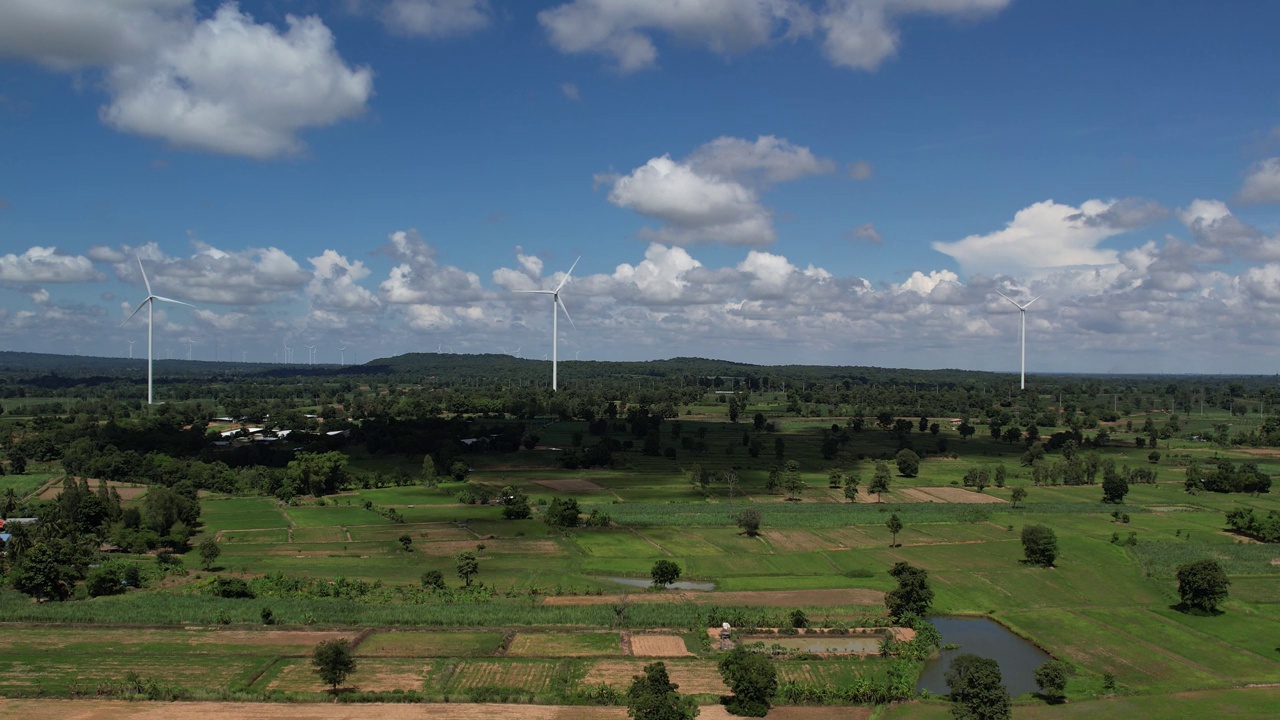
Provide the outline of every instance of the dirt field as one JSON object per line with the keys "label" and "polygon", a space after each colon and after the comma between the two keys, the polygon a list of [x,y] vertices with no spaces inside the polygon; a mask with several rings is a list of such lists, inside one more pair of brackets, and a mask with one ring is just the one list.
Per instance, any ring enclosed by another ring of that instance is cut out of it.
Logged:
{"label": "dirt field", "polygon": [[[113,481],[108,481],[108,487],[115,488],[123,500],[137,499],[145,494],[147,487],[143,485]],[[42,500],[51,500],[62,491],[62,482],[50,482],[38,496]],[[90,490],[96,492],[99,482],[95,479],[89,479]]]}
{"label": "dirt field", "polygon": [[[667,663],[667,669],[671,680],[679,686],[679,691],[683,694],[729,694],[730,690],[724,684],[714,662],[689,663]],[[621,660],[605,660],[593,665],[583,680],[585,684],[603,683],[625,690],[630,684],[634,676],[642,674],[646,662],[638,660],[633,661]]]}
{"label": "dirt field", "polygon": [[632,655],[638,657],[673,657],[692,656],[681,637],[677,636],[649,635],[633,635],[630,642]]}
{"label": "dirt field", "polygon": [[582,596],[552,596],[544,599],[544,605],[582,605],[613,604],[625,600],[631,603],[666,602],[682,602],[744,606],[770,606],[785,607],[859,605],[882,606],[884,601],[884,593],[876,590],[849,588],[791,591],[678,592],[648,593],[643,591],[633,594]]}
{"label": "dirt field", "polygon": [[[90,700],[78,701],[50,700],[0,700],[0,713],[8,717],[32,717],[53,720],[113,720],[120,718],[135,720],[365,720],[373,716],[381,720],[626,720],[626,708],[612,708],[489,704],[335,704],[331,703],[289,704],[195,702],[185,703],[157,703]],[[866,720],[873,710],[868,707],[834,707],[830,708],[784,707],[771,710],[768,717],[774,720]],[[699,720],[731,720],[735,716],[728,715],[721,706],[702,706]]]}
{"label": "dirt field", "polygon": [[939,502],[970,504],[1006,503],[1003,499],[957,487],[924,487],[904,490],[903,492],[908,494],[919,493],[925,496],[924,502]]}

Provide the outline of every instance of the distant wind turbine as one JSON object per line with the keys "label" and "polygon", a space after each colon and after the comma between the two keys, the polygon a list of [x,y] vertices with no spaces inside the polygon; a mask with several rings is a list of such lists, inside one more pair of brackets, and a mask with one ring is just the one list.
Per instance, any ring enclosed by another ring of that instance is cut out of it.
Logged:
{"label": "distant wind turbine", "polygon": [[135,340],[128,340],[129,348],[129,358],[133,360],[133,351]]}
{"label": "distant wind turbine", "polygon": [[307,345],[303,346],[309,350],[308,359],[308,365],[314,365],[314,361],[316,346]]}
{"label": "distant wind turbine", "polygon": [[1036,297],[1026,303],[1021,305],[1007,296],[1000,292],[995,292],[1019,309],[1020,313],[1020,337],[1021,359],[1021,380],[1020,389],[1025,391],[1025,325],[1026,311],[1028,307],[1044,295]]}
{"label": "distant wind turbine", "polygon": [[120,326],[127,324],[145,305],[148,310],[148,351],[147,378],[148,382],[147,395],[148,405],[153,404],[153,326],[154,302],[158,300],[195,308],[187,303],[153,294],[139,256],[135,256],[137,260],[148,293],[146,298]]}
{"label": "distant wind turbine", "polygon": [[339,348],[340,352],[340,365],[345,367],[345,351],[347,348],[345,345]]}
{"label": "distant wind turbine", "polygon": [[554,393],[558,388],[558,310],[563,311],[572,328],[576,329],[566,307],[560,297],[560,292],[568,281],[580,258],[580,255],[571,266],[554,290],[542,290],[514,291],[520,293],[550,295],[552,300],[553,328],[552,366],[553,370],[552,381],[552,389]]}
{"label": "distant wind turbine", "polygon": [[186,359],[190,362],[193,358],[193,352],[194,340],[189,337],[182,341],[188,343],[188,351]]}

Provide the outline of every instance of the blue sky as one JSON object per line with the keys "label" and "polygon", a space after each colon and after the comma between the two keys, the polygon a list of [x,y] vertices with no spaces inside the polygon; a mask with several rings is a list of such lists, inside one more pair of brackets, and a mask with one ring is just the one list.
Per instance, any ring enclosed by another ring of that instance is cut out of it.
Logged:
{"label": "blue sky", "polygon": [[552,287],[577,256],[582,258],[563,294],[576,327],[561,323],[561,358],[632,359],[695,355],[753,362],[1017,370],[1018,314],[995,290],[1023,300],[1044,294],[1028,314],[1028,370],[1035,371],[1276,373],[1280,356],[1280,69],[1273,46],[1280,6],[1259,2],[972,0],[558,0],[287,0],[229,3],[182,0],[0,0],[0,348],[126,356],[130,339],[145,343],[145,323],[119,324],[145,295],[134,255],[141,256],[156,292],[197,306],[166,306],[156,322],[157,357],[185,357],[192,337],[195,357],[273,361],[284,346],[318,345],[317,361],[335,362],[342,343],[360,360],[411,351],[506,352],[537,359],[550,351],[549,302],[510,291]]}

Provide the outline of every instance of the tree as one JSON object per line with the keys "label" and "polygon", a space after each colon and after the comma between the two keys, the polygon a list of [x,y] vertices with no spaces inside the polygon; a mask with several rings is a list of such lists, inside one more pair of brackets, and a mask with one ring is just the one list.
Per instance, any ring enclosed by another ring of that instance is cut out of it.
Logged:
{"label": "tree", "polygon": [[873,478],[869,487],[868,491],[876,494],[878,502],[882,502],[882,493],[889,489],[891,478],[889,467],[886,462],[876,462]]}
{"label": "tree", "polygon": [[859,491],[860,478],[855,476],[847,479],[843,492],[845,498],[851,502],[856,502]]}
{"label": "tree", "polygon": [[198,547],[198,552],[205,570],[209,570],[220,555],[221,551],[220,547],[216,540],[212,535],[202,540]]}
{"label": "tree", "polygon": [[1071,673],[1071,668],[1066,662],[1058,660],[1050,660],[1040,665],[1034,672],[1035,681],[1040,688],[1042,694],[1052,703],[1061,702],[1065,696],[1065,689],[1068,678]]}
{"label": "tree", "polygon": [[957,655],[951,662],[950,667],[945,674],[952,704],[952,715],[959,720],[1008,720],[1011,716],[1010,698],[1002,683],[1002,678],[997,661],[970,653]]}
{"label": "tree", "polygon": [[422,484],[432,487],[436,485],[438,481],[435,460],[430,454],[426,454],[423,461],[421,471]]}
{"label": "tree", "polygon": [[786,471],[784,483],[784,487],[787,492],[788,499],[798,499],[806,485],[799,471],[799,463],[793,460],[788,460],[786,463]]}
{"label": "tree", "polygon": [[1058,550],[1056,535],[1052,529],[1042,525],[1027,525],[1022,529],[1021,538],[1026,562],[1046,567],[1052,566],[1055,562]]}
{"label": "tree", "polygon": [[465,586],[469,587],[472,582],[472,578],[477,574],[479,569],[477,557],[474,553],[469,551],[460,553],[455,557],[455,565],[457,576],[464,581]]}
{"label": "tree", "polygon": [[1106,475],[1102,483],[1103,497],[1103,502],[1110,503],[1122,503],[1125,496],[1129,491],[1128,483],[1124,476],[1118,473]]}
{"label": "tree", "polygon": [[356,662],[352,648],[346,639],[333,640],[321,642],[313,651],[311,662],[316,673],[323,683],[329,684],[336,694],[337,689],[356,668]]}
{"label": "tree", "polygon": [[16,590],[38,599],[47,600],[64,600],[69,597],[78,578],[74,568],[63,562],[64,559],[52,543],[44,542],[33,546],[24,552],[10,573],[11,584]]}
{"label": "tree", "polygon": [[897,547],[896,536],[904,527],[903,523],[896,513],[893,513],[887,521],[886,524],[887,529],[891,532],[893,537],[891,547]]}
{"label": "tree", "polygon": [[885,594],[885,603],[889,613],[896,621],[910,615],[922,618],[928,613],[934,594],[928,583],[926,570],[912,566],[905,562],[897,562],[888,573],[898,581],[898,587]]}
{"label": "tree", "polygon": [[651,569],[652,582],[654,587],[664,587],[678,580],[682,573],[680,566],[674,562],[666,559],[662,559],[655,562]]}
{"label": "tree", "polygon": [[576,499],[568,498],[563,500],[555,496],[544,512],[544,522],[553,527],[568,528],[577,527],[579,523],[580,508]]}
{"label": "tree", "polygon": [[741,716],[764,717],[770,708],[772,700],[778,689],[777,671],[767,656],[739,648],[735,648],[719,660],[718,668],[725,683],[735,694],[725,702],[726,710],[732,714]]}
{"label": "tree", "polygon": [[1019,503],[1025,500],[1028,494],[1026,489],[1020,486],[1012,489],[1011,498],[1013,507],[1017,507]]}
{"label": "tree", "polygon": [[895,455],[895,460],[899,473],[905,477],[916,477],[919,471],[920,459],[918,455],[912,450],[904,448]]}
{"label": "tree", "polygon": [[736,524],[749,536],[755,537],[759,532],[762,521],[762,513],[758,510],[754,508],[748,508],[739,513],[736,519]]}
{"label": "tree", "polygon": [[411,536],[406,533],[399,536],[398,541],[402,546],[403,550],[410,553],[413,540]]}
{"label": "tree", "polygon": [[424,589],[433,590],[445,590],[445,585],[442,572],[438,570],[431,570],[423,573],[421,577],[421,584]]}
{"label": "tree", "polygon": [[634,676],[626,694],[627,700],[628,716],[636,720],[691,720],[699,715],[700,710],[692,698],[680,696],[677,692],[679,685],[671,683],[664,662],[655,662],[644,667],[643,674]]}
{"label": "tree", "polygon": [[1206,559],[1179,566],[1176,573],[1179,594],[1183,608],[1206,614],[1213,614],[1217,612],[1217,606],[1227,598],[1230,581],[1219,561]]}

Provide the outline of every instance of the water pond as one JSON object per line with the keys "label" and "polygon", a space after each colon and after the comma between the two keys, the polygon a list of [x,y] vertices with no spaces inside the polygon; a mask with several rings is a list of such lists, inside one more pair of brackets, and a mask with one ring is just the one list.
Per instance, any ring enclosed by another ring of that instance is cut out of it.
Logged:
{"label": "water pond", "polygon": [[1003,683],[1012,696],[1039,691],[1034,679],[1034,669],[1052,658],[1028,641],[1014,634],[998,623],[986,618],[934,617],[929,620],[940,630],[943,645],[954,644],[959,648],[944,651],[926,662],[916,687],[916,691],[925,690],[942,695],[949,693],[944,676],[952,658],[961,654],[970,653],[997,660],[1000,666]]}
{"label": "water pond", "polygon": [[776,644],[791,650],[808,653],[878,653],[883,639],[881,635],[861,635],[847,636],[825,635],[779,637],[773,636],[754,636],[742,638],[744,644],[762,642],[768,647]]}
{"label": "water pond", "polygon": [[[711,591],[715,589],[715,584],[712,582],[678,581],[673,583],[668,584],[666,588],[680,590]],[[636,578],[608,577],[610,581],[636,587],[647,588],[652,587],[652,581]]]}

